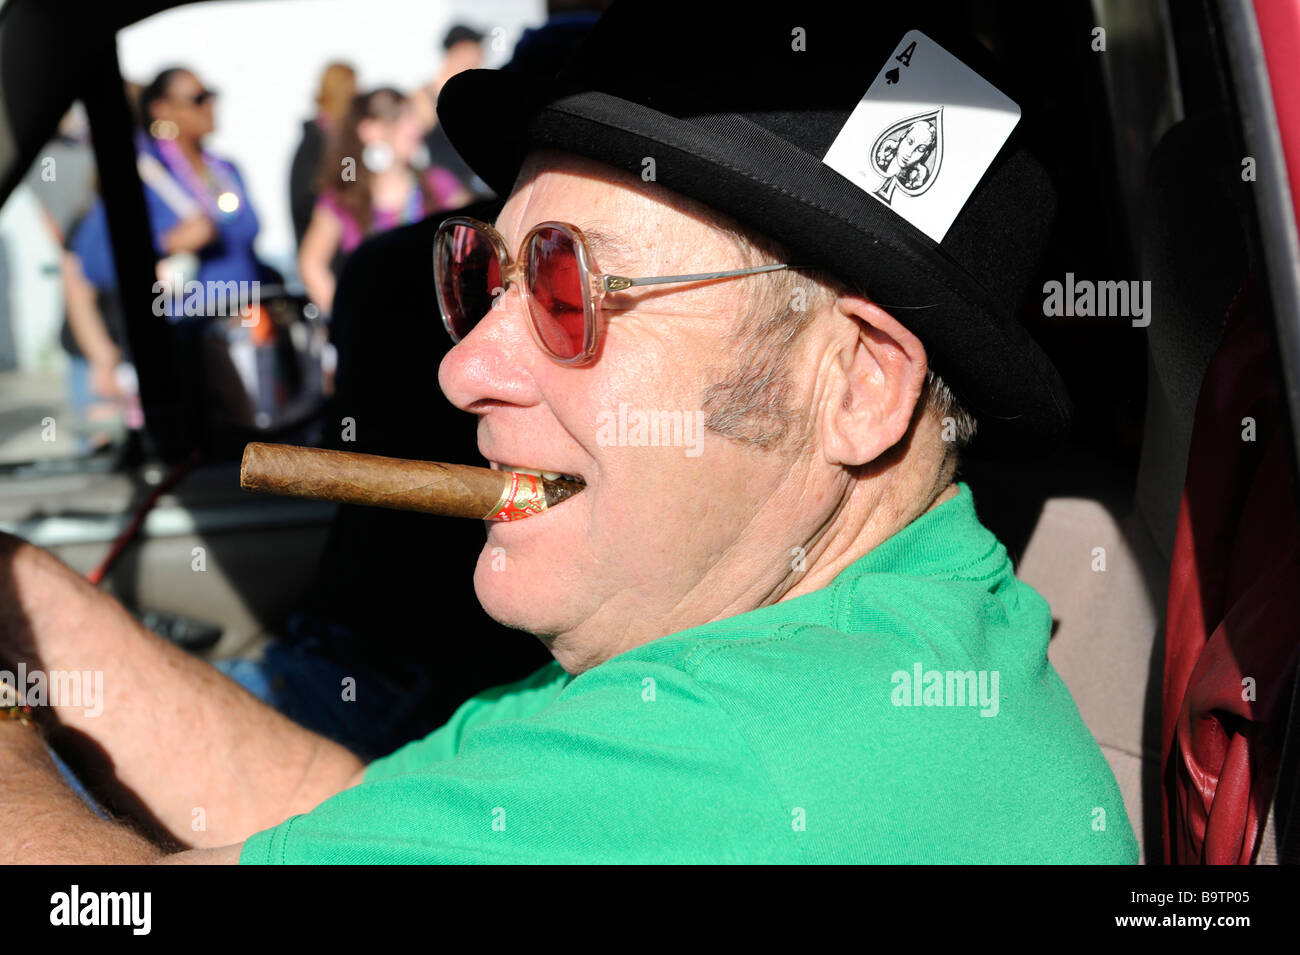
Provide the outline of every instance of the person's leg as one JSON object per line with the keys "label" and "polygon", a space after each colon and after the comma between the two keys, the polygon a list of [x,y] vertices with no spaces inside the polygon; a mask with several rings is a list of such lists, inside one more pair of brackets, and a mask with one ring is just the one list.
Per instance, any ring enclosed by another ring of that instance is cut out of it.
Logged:
{"label": "person's leg", "polygon": [[[91,406],[94,400],[90,379],[90,365],[84,357],[69,355],[67,369],[68,398],[75,426],[78,430],[85,427]],[[77,443],[77,453],[82,454],[89,450],[89,440],[82,434],[78,434],[75,439]]]}
{"label": "person's leg", "polygon": [[348,635],[333,631],[327,634],[300,615],[291,620],[289,638],[275,640],[266,647],[261,660],[236,659],[217,662],[218,669],[261,700],[304,727],[332,739],[366,760],[386,755],[407,742],[418,739],[437,728],[437,723],[425,717],[431,682],[421,667],[397,674],[381,674],[365,664],[363,654]]}
{"label": "person's leg", "polygon": [[107,814],[89,791],[58,754],[52,748],[47,745],[47,749],[53,761],[68,785],[99,818],[104,819],[108,818]]}

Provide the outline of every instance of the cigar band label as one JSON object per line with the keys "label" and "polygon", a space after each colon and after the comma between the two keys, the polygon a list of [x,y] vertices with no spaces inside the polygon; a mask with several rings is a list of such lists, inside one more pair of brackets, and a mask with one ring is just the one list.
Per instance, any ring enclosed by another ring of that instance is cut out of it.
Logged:
{"label": "cigar band label", "polygon": [[520,520],[543,513],[546,509],[546,500],[544,488],[540,480],[535,476],[511,471],[511,482],[494,508],[484,520],[491,521],[503,521]]}

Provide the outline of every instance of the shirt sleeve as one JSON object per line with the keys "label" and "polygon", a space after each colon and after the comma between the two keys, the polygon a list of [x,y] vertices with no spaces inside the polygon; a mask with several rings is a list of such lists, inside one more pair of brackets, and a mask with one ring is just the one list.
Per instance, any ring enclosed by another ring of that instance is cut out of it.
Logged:
{"label": "shirt sleeve", "polygon": [[438,205],[438,211],[449,208],[454,200],[464,189],[463,183],[449,170],[440,166],[432,166],[427,171],[426,179]]}
{"label": "shirt sleeve", "polygon": [[364,778],[368,782],[416,770],[424,766],[454,758],[466,730],[493,720],[523,718],[531,715],[549,703],[567,680],[567,673],[553,660],[528,677],[516,682],[486,690],[462,704],[442,727],[420,740],[416,740],[369,764]]}
{"label": "shirt sleeve", "polygon": [[[755,861],[753,845],[767,845],[772,862],[798,861],[798,847],[791,833],[791,816],[725,712],[694,679],[675,667],[638,658],[622,661],[617,656],[572,680],[550,705],[528,718],[495,720],[466,729],[454,756],[419,768],[373,777],[271,830],[254,835],[244,844],[243,863],[612,863],[684,861]],[[760,828],[777,838],[754,840]]]}
{"label": "shirt sleeve", "polygon": [[105,207],[102,200],[97,197],[90,210],[75,230],[69,248],[80,259],[83,272],[89,282],[99,291],[115,290],[117,284],[115,265],[109,234]]}

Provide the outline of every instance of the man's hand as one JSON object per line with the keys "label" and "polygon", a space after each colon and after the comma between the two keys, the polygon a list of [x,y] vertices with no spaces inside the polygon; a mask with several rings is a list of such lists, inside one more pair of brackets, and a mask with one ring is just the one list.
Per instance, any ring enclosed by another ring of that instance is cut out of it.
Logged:
{"label": "man's hand", "polygon": [[[57,858],[76,861],[89,851],[157,858],[164,853],[154,842],[178,849],[227,847],[313,807],[360,778],[365,765],[347,750],[297,725],[251,696],[208,664],[189,655],[143,628],[118,604],[46,552],[0,532],[0,663],[13,671],[21,661],[29,671],[102,672],[103,696],[95,710],[62,702],[42,713],[50,741],[90,784],[150,833],[150,840],[95,817],[65,785],[32,727],[4,726],[0,749],[0,831],[20,841],[9,847],[11,858]],[[10,764],[23,768],[21,774],[7,771]]]}

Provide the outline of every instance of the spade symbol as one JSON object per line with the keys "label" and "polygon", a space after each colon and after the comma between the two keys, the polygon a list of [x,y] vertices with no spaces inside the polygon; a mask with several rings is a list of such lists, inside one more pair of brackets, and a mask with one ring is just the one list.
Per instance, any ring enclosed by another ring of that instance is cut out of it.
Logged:
{"label": "spade symbol", "polygon": [[926,192],[939,174],[943,153],[942,107],[901,119],[882,131],[873,144],[870,159],[871,168],[885,179],[874,194],[887,204],[891,204],[895,189],[915,198]]}
{"label": "spade symbol", "polygon": [[886,85],[892,85],[897,83],[899,79],[899,68],[895,67],[886,72],[885,77],[886,81]]}

